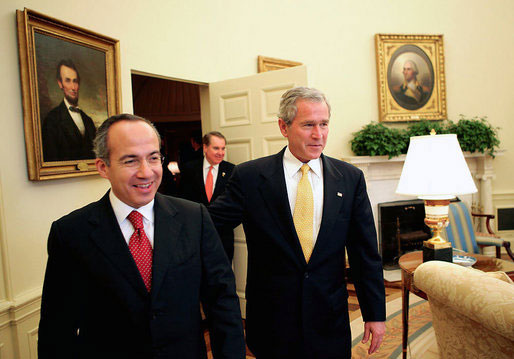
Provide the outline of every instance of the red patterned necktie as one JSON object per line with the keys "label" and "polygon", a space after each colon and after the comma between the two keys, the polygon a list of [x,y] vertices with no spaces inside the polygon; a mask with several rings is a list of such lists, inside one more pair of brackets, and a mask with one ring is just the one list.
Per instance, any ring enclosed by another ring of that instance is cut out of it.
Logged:
{"label": "red patterned necktie", "polygon": [[143,221],[143,217],[138,211],[132,211],[127,217],[134,228],[134,232],[130,238],[129,243],[129,249],[140,272],[141,276],[149,293],[151,288],[152,268],[152,255],[153,251],[149,240],[144,230]]}
{"label": "red patterned necktie", "polygon": [[213,177],[212,172],[213,166],[209,166],[209,171],[206,178],[205,188],[208,201],[210,202],[212,197],[213,191]]}

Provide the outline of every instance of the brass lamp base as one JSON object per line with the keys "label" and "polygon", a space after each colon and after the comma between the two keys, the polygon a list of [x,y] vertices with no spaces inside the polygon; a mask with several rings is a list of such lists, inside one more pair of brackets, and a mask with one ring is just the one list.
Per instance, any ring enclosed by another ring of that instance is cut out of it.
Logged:
{"label": "brass lamp base", "polygon": [[423,262],[434,260],[445,261],[451,263],[453,258],[453,251],[451,243],[447,242],[434,244],[429,241],[424,241],[422,251],[423,249]]}
{"label": "brass lamp base", "polygon": [[450,201],[446,199],[447,200],[425,200],[425,212],[426,216],[425,220],[425,224],[432,229],[433,237],[428,240],[423,242],[423,262],[433,260],[437,260],[449,262],[452,262],[453,256],[453,252],[452,245],[441,237],[441,230],[448,225],[448,206]]}

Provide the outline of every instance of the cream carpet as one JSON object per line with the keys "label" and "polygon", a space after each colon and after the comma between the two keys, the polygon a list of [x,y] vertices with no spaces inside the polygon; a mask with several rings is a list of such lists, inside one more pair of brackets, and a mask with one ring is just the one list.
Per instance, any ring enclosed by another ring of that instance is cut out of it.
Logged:
{"label": "cream carpet", "polygon": [[[352,339],[352,358],[391,358],[393,359],[402,358],[402,310],[401,295],[386,304],[386,332],[385,337],[379,352],[370,356],[366,353],[369,347],[369,341],[366,345],[361,343],[364,325],[360,316],[351,321]],[[428,302],[412,294],[409,299],[410,303],[409,316],[409,335],[408,358],[417,359],[434,359],[439,358],[438,350],[431,320],[432,320]]]}

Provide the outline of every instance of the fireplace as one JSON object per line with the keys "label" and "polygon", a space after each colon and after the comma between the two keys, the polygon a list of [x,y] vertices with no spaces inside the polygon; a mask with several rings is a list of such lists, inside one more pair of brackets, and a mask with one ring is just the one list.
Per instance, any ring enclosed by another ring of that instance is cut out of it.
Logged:
{"label": "fireplace", "polygon": [[398,268],[398,258],[405,253],[422,249],[423,242],[431,237],[430,230],[424,223],[425,213],[423,200],[410,200],[408,201],[397,201],[381,203],[378,204],[378,221],[379,243],[384,269],[389,270]]}

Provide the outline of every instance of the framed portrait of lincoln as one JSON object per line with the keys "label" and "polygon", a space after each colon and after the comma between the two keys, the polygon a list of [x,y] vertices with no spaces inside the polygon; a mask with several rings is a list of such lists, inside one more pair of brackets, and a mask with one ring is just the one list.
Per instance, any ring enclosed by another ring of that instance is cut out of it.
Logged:
{"label": "framed portrait of lincoln", "polygon": [[93,141],[97,128],[107,117],[121,111],[119,64],[119,41],[72,25],[28,9],[17,12],[18,37],[23,103],[25,138],[29,179],[35,181],[96,174],[94,163]]}
{"label": "framed portrait of lincoln", "polygon": [[377,34],[375,37],[380,121],[387,122],[410,121],[423,119],[432,120],[439,120],[447,118],[443,42],[443,35],[395,35]]}

